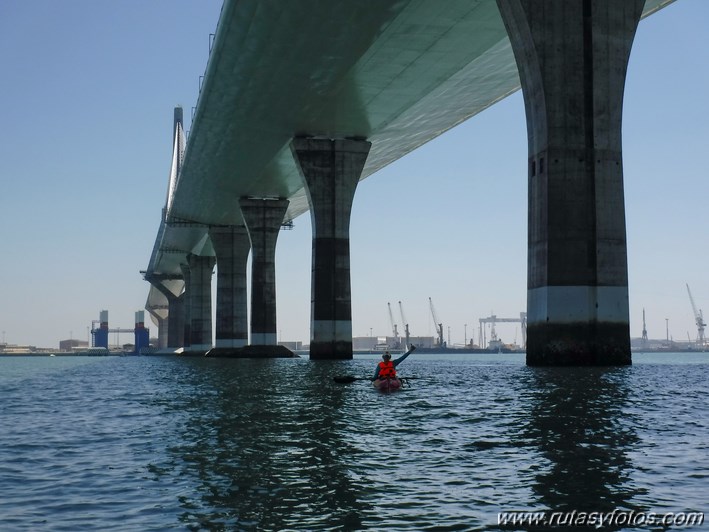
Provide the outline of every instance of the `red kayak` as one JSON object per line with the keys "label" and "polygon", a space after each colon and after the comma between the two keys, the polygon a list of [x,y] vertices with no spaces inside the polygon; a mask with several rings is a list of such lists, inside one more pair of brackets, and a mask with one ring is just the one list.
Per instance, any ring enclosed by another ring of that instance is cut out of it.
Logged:
{"label": "red kayak", "polygon": [[372,382],[373,386],[379,390],[383,392],[388,392],[397,391],[402,388],[402,383],[400,379],[396,378],[386,378],[382,379],[377,379]]}

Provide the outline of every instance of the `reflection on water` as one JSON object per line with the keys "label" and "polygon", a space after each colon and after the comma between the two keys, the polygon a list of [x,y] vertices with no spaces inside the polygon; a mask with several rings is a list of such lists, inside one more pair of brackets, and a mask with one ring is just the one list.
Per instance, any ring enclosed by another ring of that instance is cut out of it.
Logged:
{"label": "reflection on water", "polygon": [[279,365],[273,361],[221,361],[203,360],[191,375],[198,381],[197,392],[175,407],[193,412],[183,427],[180,445],[171,446],[168,451],[182,461],[180,475],[193,475],[200,479],[199,500],[189,497],[183,499],[186,511],[180,519],[188,524],[198,526],[259,526],[268,529],[280,529],[316,518],[334,527],[359,528],[364,507],[359,501],[359,488],[340,457],[352,453],[352,446],[341,436],[344,422],[340,413],[346,388],[329,386],[332,374],[324,365],[312,366],[313,377],[305,381],[287,366]]}
{"label": "reflection on water", "polygon": [[532,375],[530,385],[526,392],[530,394],[530,418],[525,434],[547,464],[534,478],[533,489],[540,503],[537,509],[546,509],[554,511],[611,511],[615,509],[640,510],[634,499],[647,490],[635,485],[632,479],[633,465],[628,454],[639,441],[633,427],[635,423],[625,412],[628,396],[628,378],[631,368],[535,368],[529,370]]}
{"label": "reflection on water", "polygon": [[626,368],[526,368],[520,355],[475,355],[445,359],[435,355],[410,357],[399,369],[413,378],[411,387],[395,394],[379,394],[368,381],[334,384],[332,375],[370,375],[375,358],[341,362],[312,362],[306,359],[240,360],[161,357],[125,357],[59,365],[33,360],[0,378],[0,427],[0,491],[0,530],[483,530],[496,529],[497,512],[510,510],[607,511],[618,509],[659,511],[706,510],[705,492],[709,475],[709,354],[690,363],[637,364]]}

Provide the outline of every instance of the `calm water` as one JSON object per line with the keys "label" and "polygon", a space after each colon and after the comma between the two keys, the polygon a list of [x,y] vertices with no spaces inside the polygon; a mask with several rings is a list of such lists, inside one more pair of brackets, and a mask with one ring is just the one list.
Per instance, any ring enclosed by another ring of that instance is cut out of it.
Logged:
{"label": "calm water", "polygon": [[614,369],[537,369],[524,367],[522,355],[462,355],[456,358],[414,354],[400,366],[401,373],[419,377],[408,390],[389,395],[380,394],[365,381],[336,385],[331,376],[339,374],[370,375],[376,357],[344,362],[312,362],[306,359],[260,361],[162,357],[2,357],[0,365],[0,530],[459,530],[496,529],[498,510],[584,510],[709,511],[709,354],[635,355],[633,367]]}

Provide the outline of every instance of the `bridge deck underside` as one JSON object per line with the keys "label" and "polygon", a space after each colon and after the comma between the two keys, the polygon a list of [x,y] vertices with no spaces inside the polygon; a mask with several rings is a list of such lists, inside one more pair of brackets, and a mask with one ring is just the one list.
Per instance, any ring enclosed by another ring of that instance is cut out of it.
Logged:
{"label": "bridge deck underside", "polygon": [[[520,85],[515,60],[495,0],[366,0],[339,3],[328,0],[290,0],[286,2],[251,0],[226,0],[223,6],[169,216],[208,225],[243,223],[237,200],[244,196],[289,198],[288,221],[309,210],[304,189],[288,144],[294,136],[303,135],[331,138],[360,137],[373,142],[362,179],[518,90]],[[213,254],[204,229],[180,225],[161,227],[149,271],[177,273],[186,253]],[[648,16],[671,0],[647,0],[644,15]]]}

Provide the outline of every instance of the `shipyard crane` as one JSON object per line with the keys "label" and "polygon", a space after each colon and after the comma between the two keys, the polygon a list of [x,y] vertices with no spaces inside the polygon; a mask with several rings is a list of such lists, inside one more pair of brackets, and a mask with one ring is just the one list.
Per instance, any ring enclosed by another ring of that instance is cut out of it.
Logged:
{"label": "shipyard crane", "polygon": [[643,307],[643,318],[642,339],[642,344],[644,349],[647,346],[648,338],[646,327],[645,313],[645,309]]}
{"label": "shipyard crane", "polygon": [[400,342],[399,333],[397,327],[397,325],[394,320],[391,308],[391,304],[387,302],[388,308],[390,323],[392,330],[394,338],[395,338],[396,348],[400,347]]}
{"label": "shipyard crane", "polygon": [[431,297],[429,297],[430,308],[431,312],[434,322],[434,326],[436,327],[438,338],[438,347],[445,347],[446,345],[444,341],[443,332],[443,325],[439,320],[436,313]]}
{"label": "shipyard crane", "polygon": [[498,340],[495,330],[495,323],[520,323],[524,347],[526,347],[527,335],[527,312],[520,312],[520,318],[503,318],[499,317],[494,314],[486,318],[479,319],[480,327],[480,343],[483,348],[487,340],[485,333],[485,324],[490,323],[491,325],[491,341],[492,343],[500,341]]}
{"label": "shipyard crane", "polygon": [[692,308],[694,315],[698,333],[697,338],[697,342],[700,348],[703,349],[705,345],[705,339],[704,332],[706,325],[703,319],[703,314],[701,308],[698,312],[690,290],[688,284],[686,284],[689,297]]}
{"label": "shipyard crane", "polygon": [[399,305],[402,322],[405,328],[405,348],[408,350],[410,346],[410,337],[409,326],[404,314],[403,306],[401,301],[398,302]]}

